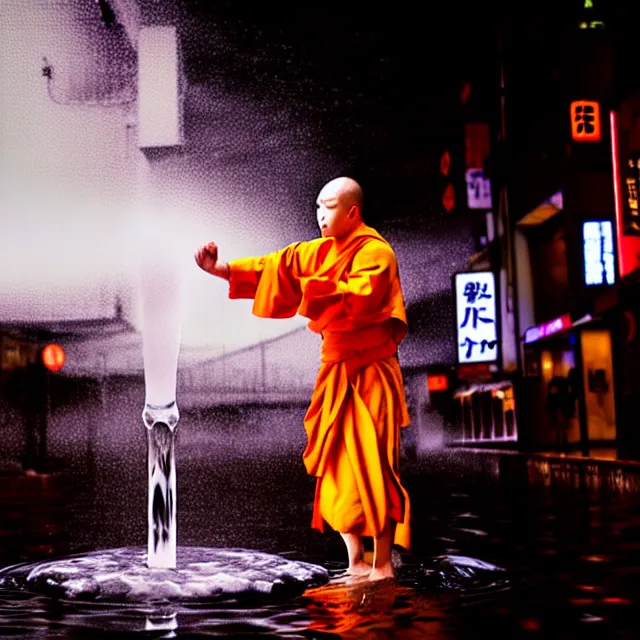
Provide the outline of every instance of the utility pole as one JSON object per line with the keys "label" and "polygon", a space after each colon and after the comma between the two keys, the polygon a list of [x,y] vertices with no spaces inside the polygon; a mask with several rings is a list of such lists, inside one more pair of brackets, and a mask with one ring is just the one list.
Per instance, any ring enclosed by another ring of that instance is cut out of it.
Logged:
{"label": "utility pole", "polygon": [[[517,280],[507,181],[502,174],[499,186],[499,191],[497,229],[501,249],[500,272],[500,282],[502,317],[502,367],[504,372],[511,373],[521,372],[521,357],[519,339],[519,330],[517,296]],[[504,40],[504,23],[501,22],[498,28],[499,86],[500,102],[500,116],[498,140],[498,146],[501,150],[500,161],[504,167],[505,160],[509,163],[507,142],[506,103],[507,89],[506,91]]]}

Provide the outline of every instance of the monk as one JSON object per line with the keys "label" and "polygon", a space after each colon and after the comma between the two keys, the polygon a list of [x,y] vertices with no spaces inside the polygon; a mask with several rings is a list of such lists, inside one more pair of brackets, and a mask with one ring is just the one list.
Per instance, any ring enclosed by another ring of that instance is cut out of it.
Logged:
{"label": "monk", "polygon": [[[325,522],[342,536],[347,548],[350,575],[367,575],[371,581],[395,577],[391,553],[394,543],[408,550],[410,543],[410,500],[398,477],[400,428],[410,425],[397,349],[408,329],[395,252],[381,235],[362,221],[363,192],[356,181],[340,176],[324,186],[317,197],[317,220],[323,237],[311,241],[294,243],[279,251],[260,257],[250,257],[229,262],[219,261],[216,243],[204,244],[195,254],[196,263],[206,272],[228,280],[230,299],[253,298],[253,314],[267,318],[287,318],[299,314],[309,319],[309,329],[322,335],[321,362],[312,397],[303,422],[308,439],[303,458],[307,472],[317,479],[311,527],[323,531]],[[362,537],[373,537],[374,547],[372,566],[365,559]]]}

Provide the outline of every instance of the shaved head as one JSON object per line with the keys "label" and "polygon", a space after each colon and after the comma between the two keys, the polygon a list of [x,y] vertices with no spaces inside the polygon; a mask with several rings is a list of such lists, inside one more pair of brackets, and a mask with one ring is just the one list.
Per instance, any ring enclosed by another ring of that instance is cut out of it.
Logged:
{"label": "shaved head", "polygon": [[317,198],[318,216],[318,223],[324,237],[335,237],[339,239],[348,235],[358,226],[362,223],[361,211],[363,200],[363,191],[359,184],[354,180],[348,177],[338,177],[327,183],[321,190]]}
{"label": "shaved head", "polygon": [[363,202],[363,192],[361,187],[354,179],[347,177],[338,177],[328,182],[322,189],[320,193],[321,196],[328,197],[331,195],[338,198],[344,205],[350,207],[355,205],[361,210]]}

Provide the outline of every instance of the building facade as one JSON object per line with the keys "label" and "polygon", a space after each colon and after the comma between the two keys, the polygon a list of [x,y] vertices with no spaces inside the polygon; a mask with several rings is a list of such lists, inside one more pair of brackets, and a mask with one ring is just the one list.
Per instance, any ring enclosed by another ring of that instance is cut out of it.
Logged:
{"label": "building facade", "polygon": [[505,19],[498,30],[496,50],[498,62],[481,81],[494,85],[493,97],[486,98],[484,115],[491,131],[491,151],[484,165],[484,178],[491,180],[492,208],[488,213],[487,246],[470,267],[494,274],[498,287],[501,355],[495,370],[459,389],[462,431],[468,435],[470,416],[481,417],[488,426],[476,430],[475,444],[495,440],[491,434],[503,433],[501,411],[486,411],[472,398],[480,393],[493,398],[512,388],[516,431],[510,434],[520,449],[558,449],[588,452],[599,446],[617,450],[618,457],[640,457],[640,439],[635,435],[638,410],[633,400],[640,378],[635,371],[638,269],[640,256],[638,213],[638,93],[630,71],[633,13],[638,11],[622,3],[612,6],[590,1],[576,4],[555,16],[531,16],[528,22]]}

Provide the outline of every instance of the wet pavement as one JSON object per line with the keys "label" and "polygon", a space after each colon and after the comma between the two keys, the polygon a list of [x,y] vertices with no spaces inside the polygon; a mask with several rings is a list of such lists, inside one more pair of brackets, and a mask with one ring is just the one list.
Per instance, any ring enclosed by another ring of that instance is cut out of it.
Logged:
{"label": "wet pavement", "polygon": [[[494,637],[635,638],[640,636],[636,613],[640,592],[640,475],[633,469],[573,461],[488,452],[445,451],[414,459],[404,457],[401,472],[412,499],[413,549],[397,554],[398,580],[394,583],[343,582],[346,557],[337,534],[322,535],[309,528],[314,481],[306,476],[300,455],[305,442],[301,422],[304,409],[252,409],[183,416],[176,454],[178,481],[178,543],[184,546],[252,549],[325,566],[333,582],[297,597],[276,601],[181,603],[170,610],[99,603],[73,603],[15,591],[0,591],[0,637],[96,637],[97,629],[112,637],[131,630],[147,637],[207,637],[364,638],[467,638],[486,631]],[[105,421],[81,407],[55,417],[49,444],[61,470],[47,475],[12,474],[6,459],[0,482],[0,562],[2,566],[106,549],[141,546],[146,543],[146,442],[137,407],[121,407],[118,414]],[[454,566],[443,557],[466,557],[506,571],[482,569],[483,564]]]}

